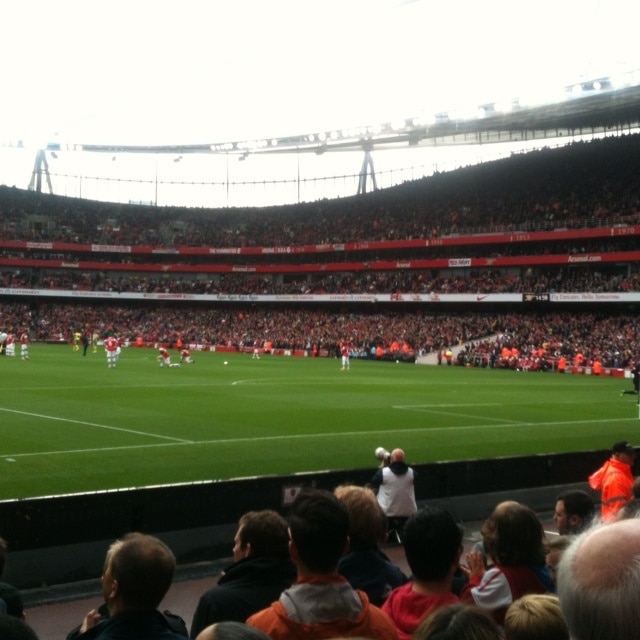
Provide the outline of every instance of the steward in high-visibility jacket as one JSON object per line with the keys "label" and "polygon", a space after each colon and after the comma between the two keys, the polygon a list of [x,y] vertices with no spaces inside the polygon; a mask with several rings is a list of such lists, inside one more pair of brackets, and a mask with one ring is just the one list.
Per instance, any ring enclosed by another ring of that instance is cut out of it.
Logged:
{"label": "steward in high-visibility jacket", "polygon": [[615,443],[612,450],[612,457],[599,469],[590,476],[588,480],[592,489],[601,491],[601,515],[604,522],[614,521],[620,508],[633,497],[633,488],[634,480],[632,468],[635,458],[635,448],[625,440]]}

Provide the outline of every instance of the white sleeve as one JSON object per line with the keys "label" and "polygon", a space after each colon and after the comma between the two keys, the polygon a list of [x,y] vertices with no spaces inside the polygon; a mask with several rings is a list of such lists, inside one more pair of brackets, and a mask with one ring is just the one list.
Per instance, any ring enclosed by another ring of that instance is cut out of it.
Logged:
{"label": "white sleeve", "polygon": [[485,573],[479,585],[470,589],[474,602],[483,609],[494,610],[509,606],[512,602],[512,595],[509,584],[504,574],[498,568],[489,568]]}

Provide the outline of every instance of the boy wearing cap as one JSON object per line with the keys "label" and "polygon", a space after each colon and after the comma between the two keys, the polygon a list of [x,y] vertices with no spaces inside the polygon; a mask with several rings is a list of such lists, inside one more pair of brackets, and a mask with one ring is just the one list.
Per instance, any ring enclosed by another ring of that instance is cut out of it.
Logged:
{"label": "boy wearing cap", "polygon": [[632,499],[634,480],[632,469],[635,458],[635,448],[627,441],[619,441],[613,445],[611,458],[598,470],[589,477],[589,484],[593,490],[601,490],[601,514],[603,522],[611,522],[615,520],[619,509],[628,501]]}

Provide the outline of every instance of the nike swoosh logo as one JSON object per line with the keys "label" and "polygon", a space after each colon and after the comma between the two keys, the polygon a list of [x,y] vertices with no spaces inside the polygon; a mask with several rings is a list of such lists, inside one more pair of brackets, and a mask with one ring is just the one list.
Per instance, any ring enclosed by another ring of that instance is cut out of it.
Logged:
{"label": "nike swoosh logo", "polygon": [[489,297],[489,295],[478,295],[477,297],[477,301],[481,301]]}

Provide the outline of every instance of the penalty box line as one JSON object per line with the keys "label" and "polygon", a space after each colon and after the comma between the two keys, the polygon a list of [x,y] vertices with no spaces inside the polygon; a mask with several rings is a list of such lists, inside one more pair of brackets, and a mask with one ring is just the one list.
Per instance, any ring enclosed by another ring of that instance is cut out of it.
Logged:
{"label": "penalty box line", "polygon": [[34,417],[41,419],[66,423],[120,432],[136,435],[140,435],[180,443],[189,444],[193,443],[193,441],[141,431],[108,425],[60,417],[5,408],[0,408],[1,412]]}

